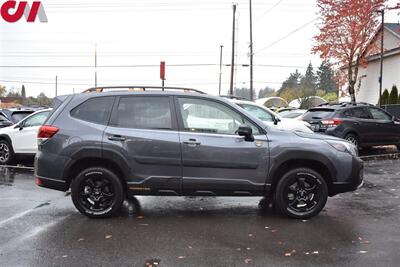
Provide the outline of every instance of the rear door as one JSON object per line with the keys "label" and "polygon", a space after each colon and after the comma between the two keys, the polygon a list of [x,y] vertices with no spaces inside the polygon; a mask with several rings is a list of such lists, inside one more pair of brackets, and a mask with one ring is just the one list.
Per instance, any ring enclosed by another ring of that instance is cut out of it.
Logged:
{"label": "rear door", "polygon": [[111,118],[110,125],[106,128],[103,140],[103,150],[112,151],[120,155],[122,159],[126,159],[131,170],[131,174],[128,180],[128,187],[135,194],[157,194],[176,195],[181,193],[181,155],[179,137],[174,109],[171,107],[173,98],[165,95],[137,95],[133,96],[121,96],[116,101]]}
{"label": "rear door", "polygon": [[[216,100],[185,97],[177,97],[176,104],[180,129],[180,137],[182,154],[183,174],[183,194],[194,195],[259,195],[263,193],[269,163],[268,142],[266,135],[253,123],[236,110],[225,104]],[[252,127],[256,139],[253,143],[245,141],[243,137],[238,136],[237,131],[239,125],[244,123]]]}
{"label": "rear door", "polygon": [[381,129],[377,128],[371,114],[366,107],[356,107],[351,109],[351,115],[354,122],[353,124],[359,135],[360,140],[361,144],[374,144],[376,141],[376,137],[377,135],[381,135]]}

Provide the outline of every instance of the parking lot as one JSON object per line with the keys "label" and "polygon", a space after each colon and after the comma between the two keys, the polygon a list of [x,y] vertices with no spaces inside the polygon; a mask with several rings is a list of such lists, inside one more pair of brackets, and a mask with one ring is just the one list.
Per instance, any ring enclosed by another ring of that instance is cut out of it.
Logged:
{"label": "parking lot", "polygon": [[356,192],[343,194],[329,199],[327,206],[320,215],[310,220],[293,220],[277,215],[271,210],[264,211],[258,206],[260,198],[219,198],[139,197],[134,205],[127,203],[119,216],[109,219],[96,220],[87,218],[76,211],[69,196],[64,193],[40,188],[34,185],[31,171],[1,168],[0,183],[0,266],[170,266],[376,266],[398,266],[399,259],[400,231],[398,224],[400,217],[400,165],[398,160],[370,161],[366,163],[364,187]]}

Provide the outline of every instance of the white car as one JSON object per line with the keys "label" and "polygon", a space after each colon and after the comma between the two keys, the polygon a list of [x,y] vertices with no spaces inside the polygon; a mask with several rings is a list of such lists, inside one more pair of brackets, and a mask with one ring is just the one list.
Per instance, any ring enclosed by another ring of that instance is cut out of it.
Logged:
{"label": "white car", "polygon": [[309,133],[313,133],[313,132],[309,123],[295,119],[283,118],[274,112],[265,107],[250,101],[239,100],[235,99],[228,99],[238,105],[247,111],[251,114],[259,119],[269,126],[272,127],[283,130],[296,131],[304,132]]}
{"label": "white car", "polygon": [[32,155],[36,154],[38,148],[37,143],[37,134],[40,127],[44,122],[48,116],[52,109],[45,109],[33,113],[17,123],[8,127],[0,129],[0,164],[8,164],[12,162],[16,155],[22,154],[27,155]]}

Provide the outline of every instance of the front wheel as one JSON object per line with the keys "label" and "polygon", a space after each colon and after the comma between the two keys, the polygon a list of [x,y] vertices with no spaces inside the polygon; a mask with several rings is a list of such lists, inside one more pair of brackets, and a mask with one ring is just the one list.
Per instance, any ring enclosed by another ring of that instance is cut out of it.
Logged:
{"label": "front wheel", "polygon": [[124,192],[122,184],[119,178],[114,173],[107,169],[99,167],[84,169],[73,181],[71,185],[71,195],[73,203],[79,212],[89,217],[96,218],[100,218],[109,217],[116,213],[121,208],[124,198]]}
{"label": "front wheel", "polygon": [[311,169],[305,168],[297,168],[287,172],[279,181],[276,187],[274,198],[275,207],[283,214],[293,218],[302,219],[306,219],[317,215],[324,207],[327,201],[328,195],[328,188],[326,182],[318,173]]}

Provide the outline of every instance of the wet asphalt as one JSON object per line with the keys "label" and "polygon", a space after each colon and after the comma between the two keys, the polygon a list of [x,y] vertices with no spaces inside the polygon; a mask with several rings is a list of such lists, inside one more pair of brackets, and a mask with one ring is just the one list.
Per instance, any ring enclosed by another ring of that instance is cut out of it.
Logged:
{"label": "wet asphalt", "polygon": [[0,266],[399,266],[400,258],[400,160],[368,161],[365,172],[365,186],[358,191],[340,195],[329,199],[326,207],[320,215],[307,221],[289,219],[276,214],[270,209],[265,210],[259,207],[260,198],[237,197],[233,198],[138,197],[136,202],[128,203],[118,216],[108,219],[89,219],[76,212],[69,196],[64,193],[41,188],[34,185],[32,172],[0,167]]}

